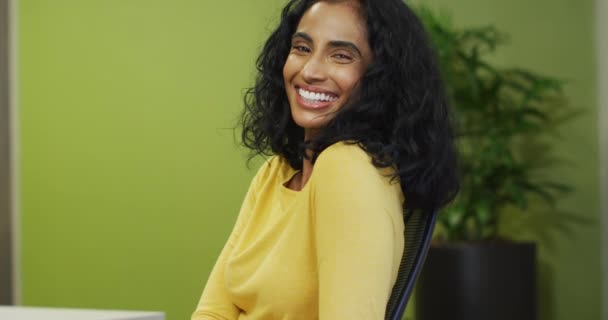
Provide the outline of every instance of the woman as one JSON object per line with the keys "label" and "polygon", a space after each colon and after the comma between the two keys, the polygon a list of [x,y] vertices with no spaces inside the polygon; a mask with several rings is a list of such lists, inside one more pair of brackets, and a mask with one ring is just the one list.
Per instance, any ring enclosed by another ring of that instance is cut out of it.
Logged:
{"label": "woman", "polygon": [[235,226],[211,274],[192,319],[384,319],[386,305],[396,278],[403,251],[404,214],[413,210],[434,211],[447,204],[456,194],[458,186],[455,170],[455,157],[447,103],[433,55],[420,22],[401,0],[292,0],[284,7],[280,24],[267,41],[257,64],[259,74],[254,87],[246,94],[243,118],[243,143],[256,154],[274,155],[259,169],[248,191]]}

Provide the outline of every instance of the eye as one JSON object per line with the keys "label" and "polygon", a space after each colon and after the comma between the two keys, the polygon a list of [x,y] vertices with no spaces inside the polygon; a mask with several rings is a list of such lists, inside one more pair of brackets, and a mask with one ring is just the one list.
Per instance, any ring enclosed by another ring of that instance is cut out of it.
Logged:
{"label": "eye", "polygon": [[311,51],[308,47],[301,45],[292,45],[292,50],[296,51],[300,53],[309,53]]}
{"label": "eye", "polygon": [[349,55],[341,53],[339,53],[332,56],[339,61],[345,62],[349,62],[353,60],[353,59],[354,58]]}

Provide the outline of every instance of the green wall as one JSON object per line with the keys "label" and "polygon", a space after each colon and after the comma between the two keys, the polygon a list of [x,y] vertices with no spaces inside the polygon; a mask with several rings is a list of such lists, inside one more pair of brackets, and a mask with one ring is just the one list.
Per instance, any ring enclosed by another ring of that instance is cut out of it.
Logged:
{"label": "green wall", "polygon": [[[169,320],[186,319],[194,307],[211,268],[229,232],[254,169],[246,169],[244,151],[235,145],[232,129],[241,106],[242,89],[250,84],[256,53],[277,16],[282,0],[211,1],[189,0],[160,1],[156,0],[19,0],[19,47],[22,226],[22,263],[23,303],[29,305],[99,308],[164,310]],[[593,1],[542,0],[530,1],[435,0],[428,2],[452,12],[456,25],[495,24],[511,35],[511,43],[495,59],[505,65],[520,65],[569,80],[568,94],[571,101],[588,112],[566,126],[556,150],[572,163],[552,173],[575,186],[577,191],[561,200],[558,208],[580,218],[598,221],[597,143]],[[540,240],[540,299],[542,320],[600,319],[599,226],[569,223],[565,231],[555,228],[559,215],[531,214],[528,221],[505,228],[505,233],[524,239]]]}
{"label": "green wall", "polygon": [[23,304],[34,305],[97,308],[162,310],[168,312],[168,320],[185,319],[193,311],[208,274],[231,228],[249,181],[255,170],[246,169],[244,152],[236,146],[231,128],[241,107],[242,90],[250,83],[256,53],[267,33],[271,18],[278,15],[276,2],[265,0],[230,1],[72,0],[21,0],[19,6],[22,220],[22,258]]}

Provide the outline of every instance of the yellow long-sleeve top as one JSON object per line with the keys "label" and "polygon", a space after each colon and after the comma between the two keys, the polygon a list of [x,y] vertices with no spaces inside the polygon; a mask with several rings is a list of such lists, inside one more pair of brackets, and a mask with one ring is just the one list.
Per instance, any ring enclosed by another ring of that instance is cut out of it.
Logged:
{"label": "yellow long-sleeve top", "polygon": [[371,159],[359,146],[337,143],[324,150],[318,157],[309,180],[300,192],[289,189],[284,185],[297,173],[282,157],[274,156],[261,167],[250,186],[233,230],[210,275],[197,308],[192,317],[193,320],[213,319],[266,320],[280,319],[365,320],[384,319],[385,308],[396,278],[403,249],[402,193],[398,182],[390,182],[390,169],[378,169],[371,164]]}

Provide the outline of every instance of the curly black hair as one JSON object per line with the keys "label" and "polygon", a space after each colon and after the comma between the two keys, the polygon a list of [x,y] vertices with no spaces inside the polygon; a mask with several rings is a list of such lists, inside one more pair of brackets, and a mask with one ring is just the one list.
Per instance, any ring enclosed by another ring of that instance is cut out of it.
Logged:
{"label": "curly black hair", "polygon": [[285,89],[282,71],[291,47],[291,39],[301,18],[309,7],[319,1],[330,1],[335,2],[340,0],[290,0],[282,11],[280,23],[267,40],[256,63],[258,73],[254,87],[247,89],[244,99],[245,107],[240,120],[242,128],[242,144],[251,150],[251,156],[276,154],[285,158],[294,169],[301,170],[306,148],[312,152],[311,162],[315,161],[320,152],[334,143],[341,141],[358,144],[371,156],[376,167],[394,167],[406,200],[403,207],[406,212],[413,210],[435,211],[452,201],[459,189],[456,154],[448,100],[436,58],[423,25],[410,8],[401,0],[358,0],[362,16],[366,21],[369,45],[373,53],[373,60],[362,79],[359,97],[356,102],[340,109],[319,134],[309,141],[304,141],[304,130],[295,123],[292,117]]}

